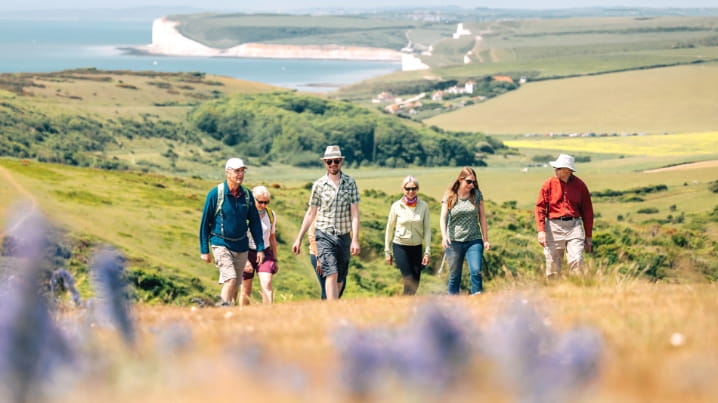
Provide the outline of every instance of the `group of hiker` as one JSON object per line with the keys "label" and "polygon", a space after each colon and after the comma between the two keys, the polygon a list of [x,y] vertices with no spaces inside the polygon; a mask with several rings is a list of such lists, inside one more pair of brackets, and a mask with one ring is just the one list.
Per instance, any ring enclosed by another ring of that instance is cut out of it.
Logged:
{"label": "group of hiker", "polygon": [[[278,270],[277,260],[276,215],[269,206],[271,194],[265,186],[257,186],[250,191],[243,184],[247,167],[241,158],[230,158],[225,165],[226,180],[209,191],[204,205],[199,234],[201,259],[207,263],[214,262],[218,270],[221,289],[219,305],[250,304],[252,283],[256,272],[260,280],[262,302],[271,304],[273,300],[272,277]],[[360,228],[359,191],[355,180],[341,170],[345,159],[338,145],[327,146],[321,158],[327,173],[314,182],[301,226],[292,246],[292,252],[299,256],[305,233],[309,238],[309,256],[321,287],[322,299],[339,299],[346,285],[350,258],[360,254],[359,232]],[[535,208],[538,241],[543,248],[546,261],[546,276],[550,278],[560,275],[565,252],[571,273],[581,272],[584,251],[590,252],[592,244],[593,209],[589,191],[584,182],[575,175],[575,160],[571,155],[561,154],[551,165],[556,173],[541,186]],[[459,295],[464,261],[469,264],[469,295],[483,293],[482,273],[483,253],[491,248],[483,196],[475,170],[465,166],[448,188],[441,201],[440,223],[442,246],[449,269],[448,294]],[[431,230],[429,205],[418,197],[419,180],[410,174],[401,181],[402,197],[390,206],[385,233],[385,262],[399,268],[403,281],[403,294],[416,295],[423,268],[430,263]]]}

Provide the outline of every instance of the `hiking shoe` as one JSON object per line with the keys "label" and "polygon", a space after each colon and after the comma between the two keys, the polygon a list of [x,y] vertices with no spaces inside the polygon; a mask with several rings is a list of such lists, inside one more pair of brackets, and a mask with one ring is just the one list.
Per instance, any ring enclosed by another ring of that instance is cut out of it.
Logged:
{"label": "hiking shoe", "polygon": [[231,306],[230,302],[222,301],[214,305],[217,307],[227,307]]}

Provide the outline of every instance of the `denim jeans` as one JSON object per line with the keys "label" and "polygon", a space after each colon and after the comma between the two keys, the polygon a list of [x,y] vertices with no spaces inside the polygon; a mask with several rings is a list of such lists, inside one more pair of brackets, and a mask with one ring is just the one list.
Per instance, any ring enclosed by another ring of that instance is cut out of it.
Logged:
{"label": "denim jeans", "polygon": [[483,291],[481,271],[481,267],[483,258],[483,239],[476,240],[464,242],[452,241],[449,247],[445,250],[447,262],[449,266],[448,293],[454,295],[459,294],[463,264],[467,259],[470,275],[470,293],[472,294]]}

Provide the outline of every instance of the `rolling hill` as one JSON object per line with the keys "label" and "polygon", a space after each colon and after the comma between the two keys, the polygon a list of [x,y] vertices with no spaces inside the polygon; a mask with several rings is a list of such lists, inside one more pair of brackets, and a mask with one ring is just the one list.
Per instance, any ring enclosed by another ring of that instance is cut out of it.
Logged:
{"label": "rolling hill", "polygon": [[697,65],[670,67],[528,83],[517,90],[493,99],[428,119],[425,123],[439,126],[449,130],[475,130],[493,134],[512,135],[530,133],[673,133],[714,131],[718,128],[718,93],[713,89],[718,88],[718,62]]}

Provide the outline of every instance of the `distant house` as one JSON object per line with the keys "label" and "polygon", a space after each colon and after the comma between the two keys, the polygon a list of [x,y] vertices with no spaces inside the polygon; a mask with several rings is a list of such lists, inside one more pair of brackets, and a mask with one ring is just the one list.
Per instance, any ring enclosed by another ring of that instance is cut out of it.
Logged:
{"label": "distant house", "polygon": [[514,84],[514,80],[509,76],[503,75],[495,75],[497,76],[492,76],[493,81],[512,83],[510,84]]}
{"label": "distant house", "polygon": [[464,86],[464,92],[468,94],[473,94],[475,88],[476,82],[471,80],[469,81],[467,81]]}
{"label": "distant house", "polygon": [[376,96],[376,97],[372,99],[372,103],[377,103],[392,102],[396,99],[395,98],[394,94],[385,91],[380,93]]}
{"label": "distant house", "polygon": [[432,101],[440,101],[443,99],[444,93],[444,92],[440,90],[435,92],[434,92],[431,97]]}
{"label": "distant house", "polygon": [[389,113],[394,114],[399,110],[399,105],[395,104],[390,104],[385,107],[384,110]]}

